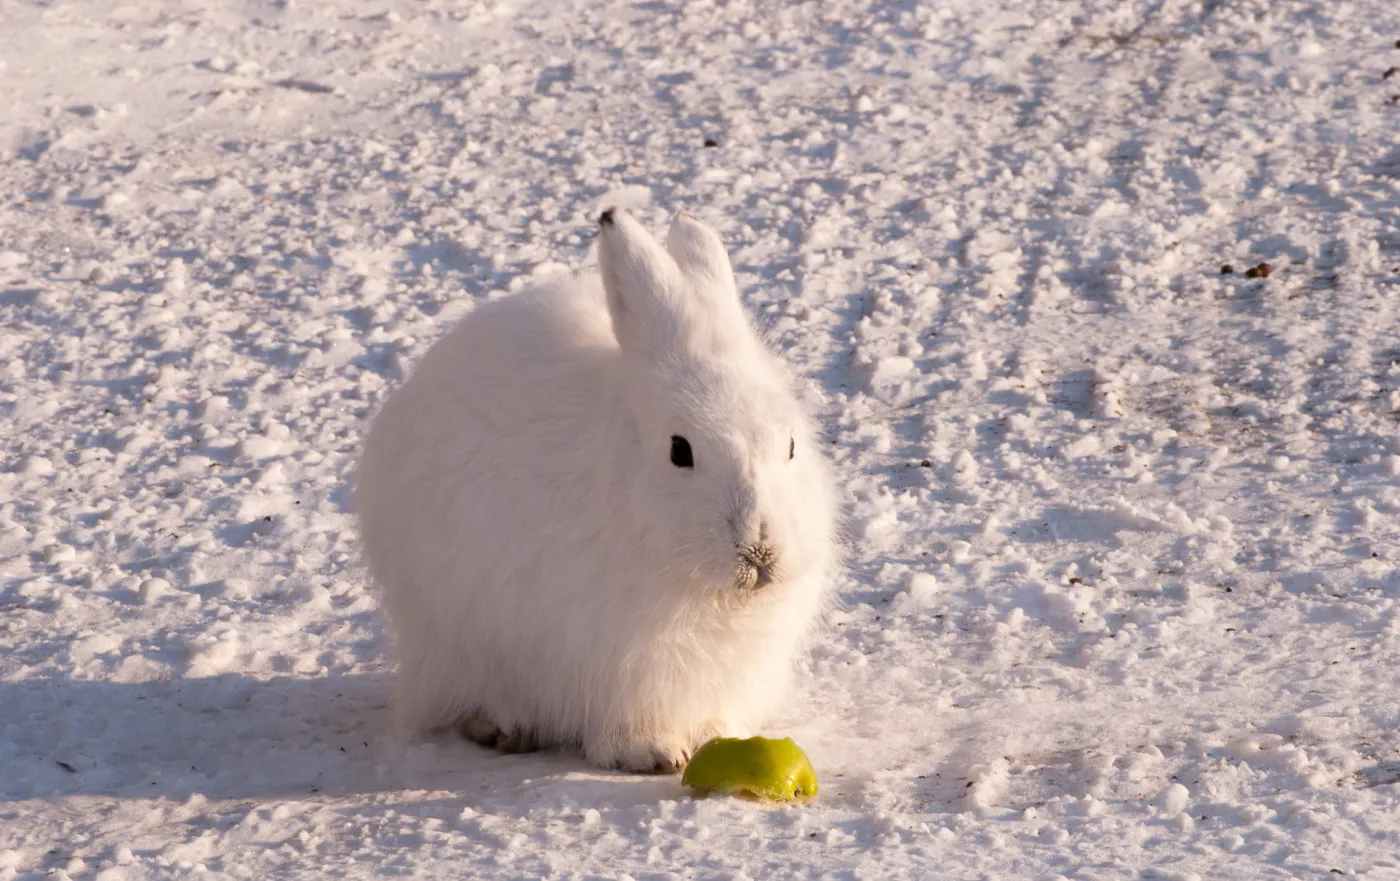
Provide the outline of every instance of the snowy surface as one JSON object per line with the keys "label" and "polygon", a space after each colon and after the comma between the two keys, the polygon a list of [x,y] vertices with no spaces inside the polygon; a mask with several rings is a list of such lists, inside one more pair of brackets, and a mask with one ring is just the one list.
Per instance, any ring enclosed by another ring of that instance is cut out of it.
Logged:
{"label": "snowy surface", "polygon": [[[624,2],[0,0],[0,879],[483,877],[928,877],[1010,879],[1400,878],[1400,70],[1400,5],[1390,0],[1057,0]],[[595,772],[571,756],[500,757],[464,742],[419,740],[390,729],[382,631],[357,561],[346,483],[369,414],[417,356],[475,301],[590,259],[592,217],[614,201],[656,226],[684,206],[724,232],[752,310],[810,383],[850,507],[850,572],[792,703],[770,729],[806,746],[823,780],[820,799],[799,810],[689,795],[676,780]]]}

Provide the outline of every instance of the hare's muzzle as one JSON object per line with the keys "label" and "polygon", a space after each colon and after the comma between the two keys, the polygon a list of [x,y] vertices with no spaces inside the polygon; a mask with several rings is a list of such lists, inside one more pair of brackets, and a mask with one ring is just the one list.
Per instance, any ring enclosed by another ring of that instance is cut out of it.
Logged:
{"label": "hare's muzzle", "polygon": [[771,545],[764,543],[742,546],[739,550],[740,576],[741,586],[751,589],[760,589],[769,585],[777,578],[777,557],[776,552]]}

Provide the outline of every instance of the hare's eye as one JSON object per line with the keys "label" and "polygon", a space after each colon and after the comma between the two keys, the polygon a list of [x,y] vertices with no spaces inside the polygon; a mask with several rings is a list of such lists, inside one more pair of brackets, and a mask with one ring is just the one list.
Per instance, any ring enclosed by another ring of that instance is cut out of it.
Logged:
{"label": "hare's eye", "polygon": [[693,469],[694,465],[692,450],[690,444],[683,436],[671,436],[670,460],[676,467]]}
{"label": "hare's eye", "polygon": [[789,453],[789,460],[793,460],[795,453],[795,439],[790,438]]}

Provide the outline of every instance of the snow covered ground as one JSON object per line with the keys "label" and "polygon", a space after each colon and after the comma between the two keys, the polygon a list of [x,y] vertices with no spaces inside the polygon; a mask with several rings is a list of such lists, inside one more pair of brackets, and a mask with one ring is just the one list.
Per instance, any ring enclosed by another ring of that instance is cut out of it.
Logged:
{"label": "snow covered ground", "polygon": [[[184,0],[180,2],[0,1],[0,879],[479,877],[1153,879],[1400,878],[1400,43],[1400,3],[1215,0],[823,0],[567,0]],[[806,746],[824,782],[821,798],[799,810],[692,796],[676,780],[600,773],[567,756],[501,757],[464,742],[418,740],[390,728],[382,634],[357,560],[346,483],[369,414],[407,367],[475,301],[591,258],[592,219],[605,203],[626,204],[655,227],[684,206],[724,232],[748,302],[818,399],[849,505],[851,570],[790,707],[770,728]]]}

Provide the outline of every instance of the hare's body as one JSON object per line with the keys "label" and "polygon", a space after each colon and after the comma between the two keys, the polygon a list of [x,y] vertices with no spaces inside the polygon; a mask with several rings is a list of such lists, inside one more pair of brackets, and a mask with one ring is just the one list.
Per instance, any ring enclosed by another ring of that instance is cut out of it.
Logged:
{"label": "hare's body", "polygon": [[[717,358],[685,337],[635,342],[617,328],[619,308],[608,283],[607,235],[646,236],[628,217],[604,230],[604,276],[585,274],[481,305],[431,350],[374,421],[358,476],[356,495],[365,552],[391,626],[399,670],[396,700],[404,721],[424,729],[458,725],[468,736],[506,748],[576,745],[596,764],[637,770],[674,769],[710,735],[745,733],[758,725],[787,687],[793,657],[827,595],[834,564],[830,479],[800,410],[775,406],[769,395],[785,400],[780,374],[756,342]],[[772,488],[808,509],[793,516],[777,513],[756,498],[760,460],[747,449],[759,437],[793,450],[802,441],[809,462]],[[681,440],[696,461],[683,468],[650,433],[672,445]],[[781,417],[780,436],[757,423],[767,415]],[[640,288],[644,305],[647,287],[627,277],[615,286]]]}

